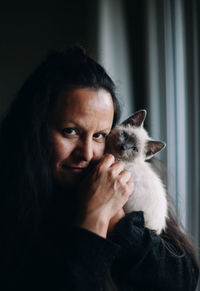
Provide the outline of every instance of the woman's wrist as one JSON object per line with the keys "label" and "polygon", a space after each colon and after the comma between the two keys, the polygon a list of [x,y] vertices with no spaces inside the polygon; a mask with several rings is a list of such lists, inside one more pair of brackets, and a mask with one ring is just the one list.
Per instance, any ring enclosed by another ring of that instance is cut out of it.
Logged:
{"label": "woman's wrist", "polygon": [[101,216],[94,215],[90,214],[92,215],[87,215],[83,221],[81,222],[79,226],[88,230],[104,238],[108,237],[107,236],[109,221],[106,220],[105,217]]}
{"label": "woman's wrist", "polygon": [[111,219],[109,222],[108,229],[108,233],[109,233],[113,230],[115,226],[119,221],[120,220],[125,216],[125,213],[123,209],[120,209],[117,214],[113,217]]}

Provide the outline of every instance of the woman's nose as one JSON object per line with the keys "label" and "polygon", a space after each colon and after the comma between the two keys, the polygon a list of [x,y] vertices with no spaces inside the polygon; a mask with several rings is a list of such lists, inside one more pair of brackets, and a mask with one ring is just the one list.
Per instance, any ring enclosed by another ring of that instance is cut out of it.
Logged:
{"label": "woman's nose", "polygon": [[93,156],[93,140],[89,138],[82,140],[79,148],[79,152],[81,159],[85,161],[89,161],[92,160]]}

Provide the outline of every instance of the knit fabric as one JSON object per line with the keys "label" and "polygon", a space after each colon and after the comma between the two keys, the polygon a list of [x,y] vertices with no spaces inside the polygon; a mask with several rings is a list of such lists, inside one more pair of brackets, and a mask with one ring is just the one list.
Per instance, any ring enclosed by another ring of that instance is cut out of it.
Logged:
{"label": "knit fabric", "polygon": [[153,235],[150,230],[144,227],[144,220],[142,212],[133,212],[121,219],[107,239],[105,239],[83,228],[75,226],[69,229],[65,224],[45,226],[40,234],[37,238],[26,240],[26,245],[22,246],[20,253],[12,261],[8,262],[1,273],[0,290],[25,290],[86,291],[112,291],[116,290],[123,291],[128,290],[139,291],[194,291],[197,284],[198,274],[198,268],[193,264],[189,254],[187,253],[182,257],[180,257],[175,247],[167,242],[165,242],[159,237]]}

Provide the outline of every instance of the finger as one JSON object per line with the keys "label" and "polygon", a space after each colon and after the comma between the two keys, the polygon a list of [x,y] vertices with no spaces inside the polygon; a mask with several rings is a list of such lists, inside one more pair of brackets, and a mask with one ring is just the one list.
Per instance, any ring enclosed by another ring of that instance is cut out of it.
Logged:
{"label": "finger", "polygon": [[115,159],[113,155],[111,154],[105,154],[101,160],[100,161],[98,165],[98,168],[101,172],[101,170],[108,169],[115,161]]}
{"label": "finger", "polygon": [[125,201],[127,201],[130,196],[134,191],[134,183],[130,180],[126,182],[125,181],[121,179],[120,181],[121,189],[121,194],[125,197],[126,197],[127,200]]}
{"label": "finger", "polygon": [[123,163],[118,161],[118,162],[113,163],[110,167],[110,171],[112,172],[113,176],[116,176],[120,174],[124,169],[124,165]]}
{"label": "finger", "polygon": [[119,175],[121,179],[124,183],[126,183],[130,181],[132,174],[131,176],[131,172],[125,169],[119,173]]}
{"label": "finger", "polygon": [[134,193],[134,185],[133,181],[128,181],[127,184],[128,188],[129,196]]}

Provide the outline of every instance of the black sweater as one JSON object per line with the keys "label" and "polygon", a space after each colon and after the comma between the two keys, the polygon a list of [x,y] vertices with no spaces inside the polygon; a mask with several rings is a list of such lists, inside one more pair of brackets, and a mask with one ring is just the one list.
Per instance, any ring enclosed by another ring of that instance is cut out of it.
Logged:
{"label": "black sweater", "polygon": [[73,227],[69,229],[65,224],[46,224],[37,238],[26,238],[20,246],[14,242],[15,249],[6,246],[2,253],[4,258],[1,272],[0,290],[41,290],[46,291],[50,290],[61,291],[71,290],[76,291],[130,290],[151,291],[191,291],[196,289],[198,274],[198,269],[192,261],[188,251],[184,256],[180,256],[178,251],[173,245],[159,237],[153,235],[150,230],[144,227],[143,212],[134,212],[125,216],[116,226],[114,230],[107,239],[105,239],[91,232],[79,227]]}

